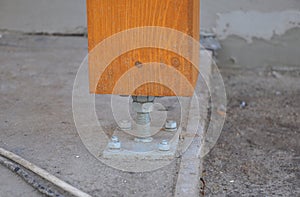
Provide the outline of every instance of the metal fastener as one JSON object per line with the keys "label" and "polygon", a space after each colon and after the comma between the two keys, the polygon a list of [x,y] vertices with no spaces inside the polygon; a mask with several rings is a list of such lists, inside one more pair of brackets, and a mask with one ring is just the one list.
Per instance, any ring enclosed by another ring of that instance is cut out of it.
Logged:
{"label": "metal fastener", "polygon": [[120,142],[118,137],[117,136],[113,136],[112,135],[111,140],[108,145],[109,150],[110,149],[115,149],[113,150],[117,149],[120,149],[121,147],[121,142]]}
{"label": "metal fastener", "polygon": [[176,131],[177,129],[177,125],[176,121],[172,120],[167,120],[165,125],[165,129],[168,131]]}
{"label": "metal fastener", "polygon": [[162,140],[160,144],[159,145],[159,150],[162,151],[169,151],[170,149],[170,145],[168,141],[166,140]]}
{"label": "metal fastener", "polygon": [[140,61],[136,61],[135,64],[136,67],[141,68],[142,67],[142,63]]}
{"label": "metal fastener", "polygon": [[119,122],[119,126],[121,130],[131,130],[132,126],[131,121],[129,120],[122,120]]}

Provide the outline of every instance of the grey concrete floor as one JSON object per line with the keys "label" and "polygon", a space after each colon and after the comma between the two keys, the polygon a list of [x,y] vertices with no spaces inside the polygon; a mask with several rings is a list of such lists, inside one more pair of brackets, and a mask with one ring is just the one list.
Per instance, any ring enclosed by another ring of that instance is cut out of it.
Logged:
{"label": "grey concrete floor", "polygon": [[[14,152],[77,187],[95,196],[172,196],[174,191],[174,180],[176,179],[177,163],[175,162],[157,171],[146,173],[126,173],[111,168],[99,162],[85,149],[77,133],[73,121],[71,104],[73,82],[78,68],[87,51],[86,38],[76,37],[62,37],[3,35],[0,42],[0,145],[5,148]],[[299,152],[300,102],[300,67],[272,67],[246,68],[238,66],[228,66],[221,69],[228,95],[228,109],[227,120],[218,143],[206,158],[204,165],[205,196],[299,196],[300,192]],[[18,177],[1,167],[0,172],[0,192],[6,196],[38,196],[37,192],[21,181]],[[246,101],[247,105],[244,109],[240,108],[240,101]]]}
{"label": "grey concrete floor", "polygon": [[[0,125],[0,145],[5,148],[23,157],[67,182],[95,196],[172,196],[174,191],[174,181],[176,181],[177,161],[159,170],[145,173],[129,173],[120,171],[107,166],[100,162],[89,153],[82,143],[78,135],[73,121],[72,106],[72,91],[74,79],[81,62],[87,53],[87,38],[77,37],[22,36],[18,35],[4,34],[0,40]],[[7,184],[0,184],[0,191],[5,197],[16,196],[33,196],[37,193],[25,184],[21,183],[19,179],[6,173],[0,173],[0,179]],[[6,170],[1,167],[1,171]]]}

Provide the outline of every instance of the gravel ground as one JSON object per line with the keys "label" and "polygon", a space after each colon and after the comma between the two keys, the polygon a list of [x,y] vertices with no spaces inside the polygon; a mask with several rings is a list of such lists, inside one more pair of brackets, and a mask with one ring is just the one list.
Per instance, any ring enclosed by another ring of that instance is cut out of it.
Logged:
{"label": "gravel ground", "polygon": [[[221,70],[225,83],[228,99],[227,119],[220,137],[215,147],[205,159],[203,176],[206,182],[206,196],[300,196],[300,87],[300,66],[290,67],[273,67],[269,66],[258,68],[243,68],[239,66],[229,66],[227,67],[222,67]],[[246,103],[245,107],[241,106],[242,101]]]}

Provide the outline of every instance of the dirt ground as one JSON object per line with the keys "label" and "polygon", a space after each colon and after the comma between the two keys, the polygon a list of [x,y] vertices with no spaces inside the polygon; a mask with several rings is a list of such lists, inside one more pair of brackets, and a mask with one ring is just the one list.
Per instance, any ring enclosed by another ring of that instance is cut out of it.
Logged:
{"label": "dirt ground", "polygon": [[[97,161],[85,148],[80,140],[73,122],[71,103],[73,82],[79,65],[85,56],[87,51],[86,38],[73,37],[27,36],[4,34],[0,40],[0,145],[5,148],[14,152],[79,188],[95,196],[173,196],[176,174],[177,162],[158,170],[146,173],[126,173],[111,168]],[[204,164],[205,196],[300,196],[300,174],[299,170],[300,162],[300,67],[274,67],[268,66],[257,68],[249,68],[238,66],[222,66],[221,71],[223,75],[228,96],[228,107],[227,120],[218,143],[206,158]],[[34,190],[15,175],[0,166],[0,185],[1,197],[20,196],[40,196],[38,192]],[[245,107],[239,106],[242,101],[247,102]]]}
{"label": "dirt ground", "polygon": [[[292,66],[274,67],[270,66],[255,68],[248,68],[237,66],[228,66],[220,67],[225,84],[228,100],[227,119],[220,137],[217,144],[207,157],[205,158],[203,175],[206,182],[206,196],[294,196],[300,196],[300,66]],[[241,106],[242,101],[246,103],[245,107]]]}

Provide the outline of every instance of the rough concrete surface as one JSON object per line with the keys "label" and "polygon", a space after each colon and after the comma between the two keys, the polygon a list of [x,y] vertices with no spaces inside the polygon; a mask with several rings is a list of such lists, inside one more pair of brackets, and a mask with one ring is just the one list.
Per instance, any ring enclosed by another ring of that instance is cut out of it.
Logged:
{"label": "rough concrete surface", "polygon": [[[102,164],[87,151],[77,134],[72,115],[72,91],[74,79],[79,66],[87,52],[87,38],[74,37],[21,36],[6,34],[0,40],[0,122],[0,143],[2,147],[11,151],[30,161],[67,182],[95,196],[172,196],[176,177],[177,165],[176,161],[161,169],[145,173],[130,173],[117,170]],[[31,190],[26,184],[20,183],[19,179],[7,173],[0,173],[0,180],[8,183],[0,186],[1,191],[5,197],[24,196],[34,196],[36,192]]]}
{"label": "rough concrete surface", "polygon": [[228,13],[220,14],[217,23],[216,29],[216,33],[220,39],[224,39],[231,35],[235,35],[240,37],[244,39],[249,43],[251,43],[253,38],[257,38],[266,40],[270,40],[272,38],[276,35],[281,35],[285,34],[289,30],[295,28],[300,27],[300,11],[292,10],[285,10],[287,11],[265,13],[254,11],[242,12],[244,11],[236,11]]}
{"label": "rough concrete surface", "polygon": [[300,30],[299,26],[300,16],[300,1],[294,0],[266,0],[262,1],[258,0],[201,0],[201,29],[204,31],[215,32],[222,45],[223,50],[220,53],[219,60],[222,65],[227,64],[237,64],[243,66],[253,66],[258,67],[266,64],[275,65],[291,65],[298,66],[300,61],[298,53],[300,43],[299,36]]}
{"label": "rough concrete surface", "polygon": [[1,164],[0,169],[0,175],[1,173],[0,180],[0,196],[28,196],[37,197],[41,196],[39,192],[34,189],[25,182],[17,175],[6,169],[8,168],[4,167]]}
{"label": "rough concrete surface", "polygon": [[[23,36],[18,35],[4,34],[0,40],[0,144],[5,148],[14,152],[71,184],[95,196],[172,196],[174,192],[174,183],[177,177],[176,173],[178,164],[176,161],[162,169],[146,173],[127,173],[113,169],[97,161],[84,147],[76,131],[73,120],[71,105],[73,81],[80,63],[87,53],[86,38],[71,37]],[[300,152],[299,142],[300,138],[299,129],[300,72],[298,66],[265,66],[254,68],[227,65],[221,68],[228,94],[228,109],[227,120],[220,138],[216,146],[206,158],[203,175],[206,185],[203,192],[208,196],[299,196],[300,192],[299,158]],[[38,196],[37,192],[21,181],[21,180],[1,166],[0,183],[0,191],[7,196]],[[240,101],[245,101],[248,105],[244,108],[240,108]]]}
{"label": "rough concrete surface", "polygon": [[248,67],[288,66],[299,66],[300,59],[299,52],[300,38],[299,40],[300,28],[295,28],[288,31],[282,36],[275,36],[269,41],[264,40],[255,38],[251,44],[247,44],[246,41],[236,36],[231,36],[221,42],[223,50],[220,51],[218,59],[221,65],[229,65],[236,64]]}
{"label": "rough concrete surface", "polygon": [[[217,27],[217,22],[220,15],[225,14],[225,15],[239,11],[241,11],[239,17],[243,17],[245,12],[254,11],[267,15],[273,12],[285,12],[288,10],[292,10],[299,11],[300,6],[300,2],[296,0],[264,0],[263,2],[259,0],[230,0],[232,1],[224,0],[201,0],[201,28],[208,30]],[[276,20],[279,18],[270,18],[270,21],[278,21],[278,25],[282,25],[281,21]],[[240,20],[240,23],[251,23],[254,21],[248,21]],[[259,19],[254,22],[260,23]],[[259,28],[263,29],[262,27]]]}

